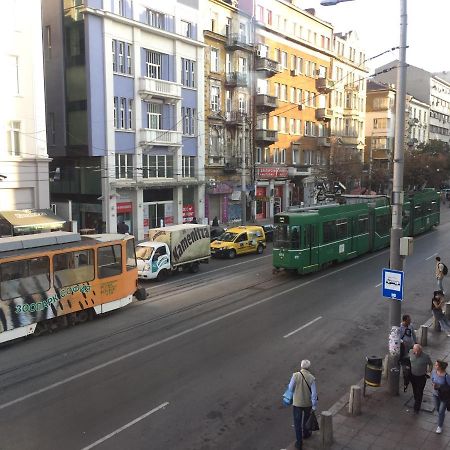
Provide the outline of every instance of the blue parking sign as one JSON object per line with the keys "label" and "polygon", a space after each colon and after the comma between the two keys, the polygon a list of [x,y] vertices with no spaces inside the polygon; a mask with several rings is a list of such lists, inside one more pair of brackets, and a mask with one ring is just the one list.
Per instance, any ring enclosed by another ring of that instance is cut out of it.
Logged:
{"label": "blue parking sign", "polygon": [[403,298],[404,272],[390,269],[383,269],[382,280],[382,293],[383,297],[400,300],[404,299]]}

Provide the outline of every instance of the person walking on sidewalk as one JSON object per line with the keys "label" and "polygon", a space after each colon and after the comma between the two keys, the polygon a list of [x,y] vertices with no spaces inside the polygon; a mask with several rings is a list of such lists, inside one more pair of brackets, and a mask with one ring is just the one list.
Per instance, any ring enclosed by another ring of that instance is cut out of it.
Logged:
{"label": "person walking on sidewalk", "polygon": [[443,309],[445,305],[445,301],[444,296],[442,291],[435,291],[432,300],[432,305],[431,307],[435,322],[439,322],[441,329],[445,331],[450,338],[450,323],[444,314]]}
{"label": "person walking on sidewalk", "polygon": [[411,360],[411,373],[410,378],[413,390],[414,400],[414,412],[418,413],[421,406],[425,384],[433,365],[429,355],[423,352],[421,345],[415,344],[409,352],[410,362]]}
{"label": "person walking on sidewalk", "polygon": [[307,421],[311,413],[311,410],[315,410],[317,406],[317,391],[315,378],[309,370],[311,364],[309,360],[301,360],[301,371],[293,374],[289,384],[289,389],[294,392],[293,399],[293,415],[296,438],[295,449],[302,449],[302,443],[304,438],[308,438],[310,433],[304,433],[304,425]]}
{"label": "person walking on sidewalk", "polygon": [[410,381],[411,365],[410,366],[409,352],[417,342],[415,331],[411,323],[411,319],[410,315],[406,314],[402,316],[402,321],[400,325],[401,346],[400,355],[400,365],[402,366],[402,370],[404,382],[404,392],[406,392],[408,386]]}
{"label": "person walking on sidewalk", "polygon": [[437,289],[443,292],[444,292],[443,283],[443,279],[445,275],[444,273],[444,269],[445,265],[441,262],[441,259],[438,255],[435,259],[436,261],[435,270],[435,274],[437,282]]}
{"label": "person walking on sidewalk", "polygon": [[432,370],[431,380],[433,384],[433,398],[436,410],[438,414],[438,425],[436,429],[436,433],[441,434],[444,421],[447,404],[449,400],[447,397],[447,399],[443,398],[443,391],[440,392],[440,387],[446,385],[450,386],[450,376],[446,373],[446,369],[448,365],[446,361],[437,360],[435,363],[433,371]]}

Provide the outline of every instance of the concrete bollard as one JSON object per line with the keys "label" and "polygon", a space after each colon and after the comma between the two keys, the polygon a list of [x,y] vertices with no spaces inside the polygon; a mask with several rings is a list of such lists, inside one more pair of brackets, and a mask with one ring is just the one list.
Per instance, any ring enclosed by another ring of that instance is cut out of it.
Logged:
{"label": "concrete bollard", "polygon": [[382,378],[383,380],[387,380],[388,376],[388,367],[389,355],[386,354],[384,359],[383,364]]}
{"label": "concrete bollard", "polygon": [[354,416],[357,415],[361,414],[362,395],[361,388],[359,385],[352,385],[350,389],[349,404],[349,413]]}
{"label": "concrete bollard", "polygon": [[322,448],[328,448],[332,445],[333,441],[333,435],[332,414],[330,411],[321,411],[320,432],[320,437]]}
{"label": "concrete bollard", "polygon": [[447,319],[450,319],[450,302],[446,302],[445,307],[445,315]]}
{"label": "concrete bollard", "polygon": [[428,326],[422,325],[421,325],[419,333],[419,343],[422,347],[427,346],[427,342]]}
{"label": "concrete bollard", "polygon": [[393,396],[398,396],[399,394],[400,371],[398,367],[396,367],[394,367],[390,369],[388,382],[389,382],[389,393]]}

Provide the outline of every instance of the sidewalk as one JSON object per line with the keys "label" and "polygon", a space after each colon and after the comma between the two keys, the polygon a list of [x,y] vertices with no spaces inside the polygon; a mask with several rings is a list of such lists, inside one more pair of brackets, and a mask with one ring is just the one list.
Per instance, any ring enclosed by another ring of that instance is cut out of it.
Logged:
{"label": "sidewalk", "polygon": [[[431,396],[431,381],[427,381],[421,410],[419,414],[413,414],[413,398],[411,384],[408,388],[407,392],[403,394],[403,384],[401,376],[400,385],[400,395],[393,397],[388,393],[386,380],[382,380],[382,386],[378,388],[368,387],[362,401],[362,413],[358,416],[350,416],[348,412],[348,400],[350,388],[344,399],[329,409],[333,412],[333,432],[334,442],[330,449],[360,450],[409,449],[450,449],[450,412],[447,412],[442,434],[436,434],[437,418]],[[450,340],[444,332],[434,332],[430,327],[428,334],[428,346],[424,347],[424,351],[429,354],[433,362],[437,359],[450,360]],[[312,437],[303,442],[303,450],[322,448],[320,444],[319,432],[315,432]],[[286,450],[295,450],[293,442]]]}

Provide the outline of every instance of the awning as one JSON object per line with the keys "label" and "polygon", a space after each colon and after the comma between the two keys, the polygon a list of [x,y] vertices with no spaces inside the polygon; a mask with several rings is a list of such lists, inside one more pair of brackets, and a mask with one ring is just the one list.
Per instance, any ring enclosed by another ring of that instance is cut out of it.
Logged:
{"label": "awning", "polygon": [[61,229],[66,221],[58,217],[50,210],[44,209],[40,210],[34,209],[32,210],[22,210],[0,211],[0,220],[8,222],[14,230],[23,231],[23,229]]}

